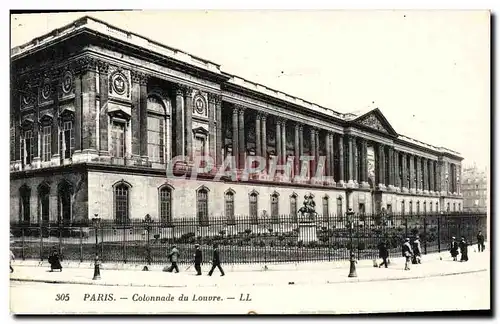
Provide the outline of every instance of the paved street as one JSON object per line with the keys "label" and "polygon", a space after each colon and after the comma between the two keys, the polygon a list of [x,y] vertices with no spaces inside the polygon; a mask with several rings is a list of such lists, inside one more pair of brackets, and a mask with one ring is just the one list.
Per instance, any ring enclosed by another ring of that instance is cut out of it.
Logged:
{"label": "paved street", "polygon": [[[490,289],[489,271],[474,273],[408,280],[349,283],[298,285],[284,285],[278,288],[267,286],[186,288],[157,288],[89,286],[66,284],[53,284],[29,282],[11,282],[11,310],[16,313],[154,313],[218,313],[245,314],[252,310],[258,313],[285,313],[289,314],[306,313],[346,313],[451,310],[488,309]],[[136,300],[145,294],[151,296],[172,296],[174,301],[144,302]],[[193,301],[193,294],[197,300],[202,296],[220,296],[222,301]],[[91,301],[93,297],[98,298],[97,294],[106,294],[112,301],[101,302]],[[70,301],[55,301],[57,294],[68,294]],[[178,297],[183,293],[189,301],[179,301]],[[240,298],[247,299],[247,293],[250,301],[240,301]]]}

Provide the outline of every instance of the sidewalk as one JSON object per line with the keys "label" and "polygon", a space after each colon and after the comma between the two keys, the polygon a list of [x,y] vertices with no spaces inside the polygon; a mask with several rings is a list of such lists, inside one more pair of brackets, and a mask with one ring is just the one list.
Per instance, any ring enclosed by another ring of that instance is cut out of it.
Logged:
{"label": "sidewalk", "polygon": [[140,271],[143,266],[137,266],[137,270],[126,269],[118,270],[106,269],[106,264],[101,269],[101,280],[92,280],[93,269],[88,262],[82,267],[64,267],[62,272],[47,272],[51,268],[47,266],[33,266],[33,262],[29,261],[13,262],[14,273],[10,274],[11,281],[20,281],[52,283],[115,286],[150,287],[225,287],[266,286],[280,286],[292,284],[299,285],[315,285],[356,282],[400,280],[452,275],[485,271],[490,270],[490,261],[489,250],[475,254],[471,248],[468,262],[453,262],[448,252],[432,254],[423,257],[423,263],[419,265],[412,265],[410,271],[404,271],[404,258],[392,258],[389,268],[374,268],[371,260],[359,261],[357,265],[357,278],[348,278],[349,270],[349,262],[323,262],[293,265],[268,265],[268,271],[262,271],[262,265],[258,266],[260,271],[252,270],[252,266],[223,266],[227,276],[221,277],[217,269],[211,277],[207,276],[210,265],[202,266],[203,276],[195,276],[194,266],[186,271],[187,265],[180,266],[180,273],[169,273],[161,271],[162,266],[150,267],[150,271]]}

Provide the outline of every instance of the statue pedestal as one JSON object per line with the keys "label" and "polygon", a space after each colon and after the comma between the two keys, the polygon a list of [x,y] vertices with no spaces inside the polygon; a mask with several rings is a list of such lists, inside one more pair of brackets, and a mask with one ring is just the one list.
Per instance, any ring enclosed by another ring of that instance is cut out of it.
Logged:
{"label": "statue pedestal", "polygon": [[303,222],[299,223],[299,232],[298,241],[302,241],[305,245],[306,244],[313,241],[317,241],[317,232],[316,223],[314,222]]}

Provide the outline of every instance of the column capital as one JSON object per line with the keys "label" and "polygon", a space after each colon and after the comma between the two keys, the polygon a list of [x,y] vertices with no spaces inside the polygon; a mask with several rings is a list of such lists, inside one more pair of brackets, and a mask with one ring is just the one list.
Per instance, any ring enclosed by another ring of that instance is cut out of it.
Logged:
{"label": "column capital", "polygon": [[261,118],[264,123],[267,119],[268,113],[266,112],[260,112]]}
{"label": "column capital", "polygon": [[106,61],[99,59],[97,61],[97,65],[99,72],[99,73],[103,74],[107,74],[109,71],[110,64]]}
{"label": "column capital", "polygon": [[192,87],[188,86],[183,86],[184,97],[187,97],[191,96],[194,90]]}
{"label": "column capital", "polygon": [[208,93],[208,99],[209,103],[218,104],[221,102],[222,98],[223,97],[219,94],[213,93]]}
{"label": "column capital", "polygon": [[77,72],[85,72],[91,70],[95,70],[97,66],[97,61],[98,60],[93,57],[86,55],[73,61],[73,67],[76,73]]}
{"label": "column capital", "polygon": [[244,116],[244,111],[245,113],[246,107],[244,106],[236,105],[237,108],[239,112],[240,116]]}
{"label": "column capital", "polygon": [[150,77],[151,76],[147,74],[139,71],[132,70],[131,73],[132,82],[137,83],[138,83],[141,85],[147,85],[148,80]]}

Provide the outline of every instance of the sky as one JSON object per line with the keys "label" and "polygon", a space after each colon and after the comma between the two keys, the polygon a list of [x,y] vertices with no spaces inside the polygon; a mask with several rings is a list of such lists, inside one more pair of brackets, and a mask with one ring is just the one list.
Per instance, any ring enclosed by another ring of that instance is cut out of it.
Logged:
{"label": "sky", "polygon": [[223,71],[343,113],[363,111],[370,107],[378,107],[398,133],[437,146],[443,146],[462,153],[464,166],[476,163],[479,168],[489,167],[490,153],[490,19],[488,11],[347,11],[302,11],[283,10],[279,11],[170,11],[73,13],[12,15],[11,20],[11,47],[17,46],[87,14],[122,28],[221,65]]}

